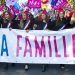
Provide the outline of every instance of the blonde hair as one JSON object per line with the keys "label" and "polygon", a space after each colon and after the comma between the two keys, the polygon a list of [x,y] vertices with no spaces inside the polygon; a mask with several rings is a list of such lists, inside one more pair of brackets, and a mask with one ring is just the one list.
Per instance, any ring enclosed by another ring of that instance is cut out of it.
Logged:
{"label": "blonde hair", "polygon": [[75,13],[73,13],[73,14],[70,21],[71,24],[75,23]]}

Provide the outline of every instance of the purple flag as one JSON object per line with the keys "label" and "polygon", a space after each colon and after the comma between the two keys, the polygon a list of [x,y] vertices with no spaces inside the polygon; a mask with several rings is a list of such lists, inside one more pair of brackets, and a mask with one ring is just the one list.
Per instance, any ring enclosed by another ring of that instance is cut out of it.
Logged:
{"label": "purple flag", "polygon": [[52,0],[51,4],[54,9],[57,10],[61,8],[66,4],[67,4],[67,0]]}

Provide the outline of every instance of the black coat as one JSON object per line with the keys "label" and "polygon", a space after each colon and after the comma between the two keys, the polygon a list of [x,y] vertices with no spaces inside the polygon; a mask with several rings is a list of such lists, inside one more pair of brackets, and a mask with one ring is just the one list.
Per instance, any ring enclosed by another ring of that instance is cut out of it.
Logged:
{"label": "black coat", "polygon": [[2,21],[2,17],[0,15],[0,27],[1,29]]}
{"label": "black coat", "polygon": [[20,29],[19,24],[20,21],[18,20],[14,20],[14,18],[11,22],[11,24],[10,28],[15,29]]}
{"label": "black coat", "polygon": [[65,18],[62,19],[62,20],[57,23],[57,22],[56,20],[56,25],[54,29],[56,31],[65,29],[65,28],[67,24],[67,22]]}
{"label": "black coat", "polygon": [[[33,20],[21,20],[19,21],[20,29],[22,29],[23,30],[28,23],[28,27],[24,30],[32,30],[34,24]],[[27,22],[30,21],[29,23]],[[20,22],[21,22],[21,23],[20,24]],[[21,25],[22,25],[22,26],[21,27]]]}
{"label": "black coat", "polygon": [[65,29],[68,29],[75,28],[75,22],[71,23],[70,24],[71,18],[72,17],[68,17],[67,19],[66,17],[66,21],[67,23]]}
{"label": "black coat", "polygon": [[74,28],[75,28],[75,23],[71,23],[73,24],[69,24],[69,29]]}
{"label": "black coat", "polygon": [[0,27],[2,24],[2,28],[7,28],[9,23],[9,20],[5,19],[0,16]]}
{"label": "black coat", "polygon": [[44,30],[44,26],[45,27],[47,23],[46,23],[42,21],[38,21],[36,24],[37,26],[35,30]]}
{"label": "black coat", "polygon": [[49,19],[48,24],[48,25],[47,29],[50,30],[54,30],[56,25],[56,20],[51,21],[51,19]]}

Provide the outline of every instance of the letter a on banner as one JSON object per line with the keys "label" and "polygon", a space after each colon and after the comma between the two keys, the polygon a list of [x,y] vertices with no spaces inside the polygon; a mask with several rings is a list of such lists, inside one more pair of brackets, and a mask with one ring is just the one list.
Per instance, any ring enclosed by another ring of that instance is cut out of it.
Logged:
{"label": "letter a on banner", "polygon": [[3,56],[3,52],[6,52],[7,56],[9,56],[8,51],[7,43],[6,38],[5,34],[4,36],[3,34],[2,41],[2,45],[1,52],[1,56]]}

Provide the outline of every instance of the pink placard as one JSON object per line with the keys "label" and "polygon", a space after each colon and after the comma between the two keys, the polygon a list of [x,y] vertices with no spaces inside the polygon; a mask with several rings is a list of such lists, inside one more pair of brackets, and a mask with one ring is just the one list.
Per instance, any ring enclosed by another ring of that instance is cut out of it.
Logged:
{"label": "pink placard", "polygon": [[28,2],[27,6],[30,8],[40,8],[41,6],[41,0],[28,0]]}

